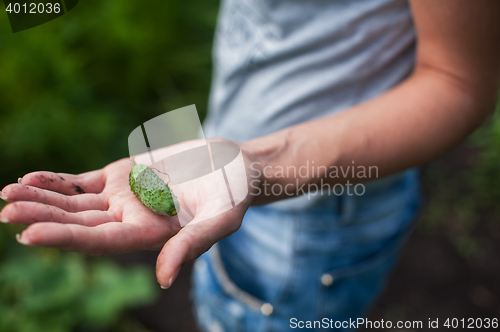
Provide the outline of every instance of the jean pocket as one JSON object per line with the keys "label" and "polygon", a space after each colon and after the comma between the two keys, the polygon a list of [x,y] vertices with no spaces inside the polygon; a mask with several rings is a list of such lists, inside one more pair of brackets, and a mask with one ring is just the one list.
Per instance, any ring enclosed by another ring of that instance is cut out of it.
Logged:
{"label": "jean pocket", "polygon": [[217,331],[222,332],[243,332],[248,330],[247,324],[250,319],[256,325],[255,313],[253,309],[228,294],[224,289],[215,272],[209,256],[206,254],[196,260],[193,276],[194,286],[192,290],[192,297],[194,301],[194,311],[200,331],[207,332]]}
{"label": "jean pocket", "polygon": [[320,293],[318,306],[319,310],[319,317],[326,317],[339,320],[362,318],[383,289],[388,276],[396,262],[399,254],[400,249],[406,238],[409,232],[395,238],[383,249],[367,258],[347,266],[340,267],[325,271],[318,279],[322,286]]}
{"label": "jean pocket", "polygon": [[229,298],[233,299],[255,313],[264,315],[265,316],[272,314],[273,310],[272,304],[264,301],[256,297],[242,289],[231,280],[225,268],[220,255],[218,244],[215,244],[209,252],[210,257],[213,269],[214,276],[220,288]]}

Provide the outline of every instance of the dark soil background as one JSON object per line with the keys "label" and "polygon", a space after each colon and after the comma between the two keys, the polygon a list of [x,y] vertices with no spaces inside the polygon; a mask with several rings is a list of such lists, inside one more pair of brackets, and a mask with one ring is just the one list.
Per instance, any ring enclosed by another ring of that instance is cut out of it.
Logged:
{"label": "dark soil background", "polygon": [[[426,326],[429,319],[439,319],[440,325],[438,331],[447,329],[442,326],[447,318],[500,318],[500,223],[498,214],[492,209],[484,209],[474,202],[479,199],[469,187],[470,169],[477,163],[478,151],[465,145],[461,145],[422,169],[424,188],[425,204],[415,228],[404,249],[399,263],[388,283],[387,289],[374,307],[368,319],[373,320],[390,320],[394,322],[400,320],[423,321],[425,327],[419,331],[431,331]],[[158,332],[198,332],[193,318],[189,296],[191,264],[183,268],[171,289],[162,291],[159,300],[153,305],[135,310],[131,314],[146,330]],[[157,252],[139,252],[131,254],[116,256],[115,259],[122,264],[146,264],[154,269]],[[399,331],[417,331],[417,329],[407,329]]]}

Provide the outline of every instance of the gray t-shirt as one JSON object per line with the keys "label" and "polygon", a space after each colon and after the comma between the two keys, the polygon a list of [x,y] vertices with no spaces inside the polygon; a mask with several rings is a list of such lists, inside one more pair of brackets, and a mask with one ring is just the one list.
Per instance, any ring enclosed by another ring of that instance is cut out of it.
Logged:
{"label": "gray t-shirt", "polygon": [[292,125],[338,112],[378,95],[402,81],[413,70],[415,55],[415,32],[410,8],[407,0],[223,0],[214,43],[214,73],[209,104],[209,112],[204,128],[206,137],[222,137],[233,140],[241,141],[268,134]]}

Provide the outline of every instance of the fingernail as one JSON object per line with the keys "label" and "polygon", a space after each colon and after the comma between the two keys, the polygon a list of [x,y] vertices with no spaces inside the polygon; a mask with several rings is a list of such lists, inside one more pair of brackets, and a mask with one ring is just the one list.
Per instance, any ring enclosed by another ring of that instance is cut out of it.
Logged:
{"label": "fingernail", "polygon": [[167,286],[160,285],[160,286],[162,289],[166,289],[170,288],[173,282],[176,278],[178,273],[179,273],[180,269],[180,267],[179,267],[170,278]]}
{"label": "fingernail", "polygon": [[22,179],[20,176],[18,179],[18,183],[22,184],[20,183],[22,183]]}
{"label": "fingernail", "polygon": [[173,281],[173,277],[172,276],[169,280],[168,285],[166,286],[160,285],[161,289],[167,289],[171,287]]}
{"label": "fingernail", "polygon": [[24,240],[21,238],[21,234],[19,233],[16,234],[16,239],[18,243],[25,245],[30,245],[30,242],[26,240]]}
{"label": "fingernail", "polygon": [[0,222],[5,223],[9,223],[9,220],[5,218],[2,217],[0,213]]}
{"label": "fingernail", "polygon": [[9,200],[8,199],[8,197],[0,195],[0,199],[1,199],[5,201]]}

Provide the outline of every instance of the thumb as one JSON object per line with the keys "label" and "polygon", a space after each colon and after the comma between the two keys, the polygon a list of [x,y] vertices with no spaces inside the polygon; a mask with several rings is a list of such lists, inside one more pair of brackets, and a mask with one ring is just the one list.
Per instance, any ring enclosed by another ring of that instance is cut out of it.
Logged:
{"label": "thumb", "polygon": [[164,245],[157,259],[156,272],[156,276],[161,288],[166,289],[170,287],[174,281],[183,265],[194,260],[207,251],[218,241],[228,236],[237,230],[241,224],[242,217],[228,211],[221,216],[216,217],[198,222],[195,219],[183,228]]}

